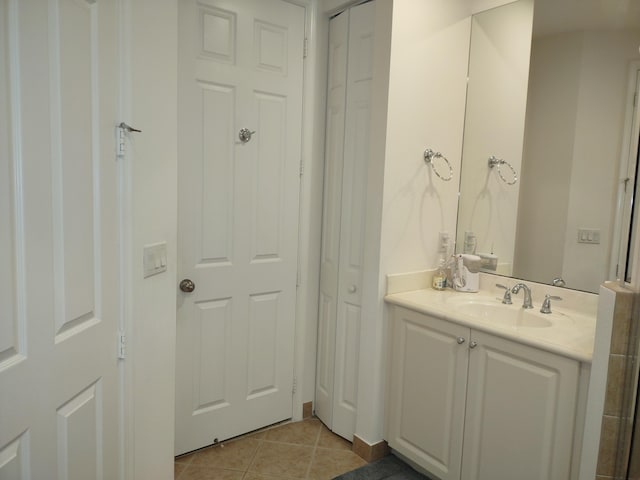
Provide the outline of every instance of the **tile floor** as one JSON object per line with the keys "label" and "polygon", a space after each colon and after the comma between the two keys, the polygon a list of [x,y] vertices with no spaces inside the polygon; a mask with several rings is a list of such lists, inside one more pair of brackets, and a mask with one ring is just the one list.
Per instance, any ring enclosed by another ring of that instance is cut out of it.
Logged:
{"label": "tile floor", "polygon": [[175,480],[290,480],[294,479],[315,480],[328,480],[366,464],[364,460],[351,451],[351,443],[332,433],[318,419],[312,418],[297,422],[277,426],[226,442],[221,446],[210,447],[175,459]]}

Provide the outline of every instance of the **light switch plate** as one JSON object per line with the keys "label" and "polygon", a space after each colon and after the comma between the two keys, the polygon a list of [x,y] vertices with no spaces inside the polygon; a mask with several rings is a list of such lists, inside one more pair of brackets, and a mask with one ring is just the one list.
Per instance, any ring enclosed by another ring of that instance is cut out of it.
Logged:
{"label": "light switch plate", "polygon": [[600,229],[589,229],[579,228],[578,231],[578,243],[596,244],[600,244]]}
{"label": "light switch plate", "polygon": [[145,245],[143,251],[143,262],[144,278],[146,278],[163,272],[167,270],[167,249],[166,242],[162,242],[158,243]]}

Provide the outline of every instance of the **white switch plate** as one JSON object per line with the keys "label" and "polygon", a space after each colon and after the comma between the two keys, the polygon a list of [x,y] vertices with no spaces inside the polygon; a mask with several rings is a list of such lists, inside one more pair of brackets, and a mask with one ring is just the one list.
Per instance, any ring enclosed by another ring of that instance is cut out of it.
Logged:
{"label": "white switch plate", "polygon": [[578,231],[578,243],[596,244],[600,244],[600,229],[589,229],[579,228]]}
{"label": "white switch plate", "polygon": [[143,262],[144,278],[146,278],[163,272],[167,270],[167,251],[166,242],[162,242],[158,243],[145,245],[143,251]]}

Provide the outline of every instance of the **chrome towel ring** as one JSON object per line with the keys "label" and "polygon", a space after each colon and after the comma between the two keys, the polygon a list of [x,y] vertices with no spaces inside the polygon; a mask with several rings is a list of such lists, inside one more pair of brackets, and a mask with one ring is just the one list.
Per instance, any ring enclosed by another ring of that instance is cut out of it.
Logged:
{"label": "chrome towel ring", "polygon": [[[431,149],[426,149],[424,152],[424,160],[427,165],[430,165],[433,171],[438,177],[444,181],[450,181],[453,176],[453,170],[451,165],[447,158],[443,156],[440,152],[435,152]],[[441,173],[439,173],[434,165],[433,160],[438,158],[442,159],[446,164],[449,170],[449,174],[448,177],[444,177]]]}
{"label": "chrome towel ring", "polygon": [[[498,158],[492,155],[488,160],[488,165],[490,169],[496,167],[498,174],[502,181],[508,185],[513,185],[517,182],[518,178],[516,171],[510,163],[502,159],[498,159]],[[506,165],[511,171],[513,179],[509,182],[503,175],[500,167]]]}

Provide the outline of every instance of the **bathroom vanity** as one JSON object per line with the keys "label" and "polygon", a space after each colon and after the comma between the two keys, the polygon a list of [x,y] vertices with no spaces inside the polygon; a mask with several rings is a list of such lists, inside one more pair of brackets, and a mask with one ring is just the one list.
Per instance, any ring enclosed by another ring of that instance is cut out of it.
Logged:
{"label": "bathroom vanity", "polygon": [[[493,276],[485,276],[479,293],[439,292],[429,289],[387,295],[386,300],[391,305],[386,438],[391,448],[441,480],[537,479],[564,480],[577,477],[588,383],[595,331],[597,296],[531,283],[534,309],[522,309],[522,296],[514,296],[512,306],[501,303],[504,290],[495,287]],[[564,299],[551,304],[552,314],[542,314],[540,308],[545,294],[561,295]]]}

